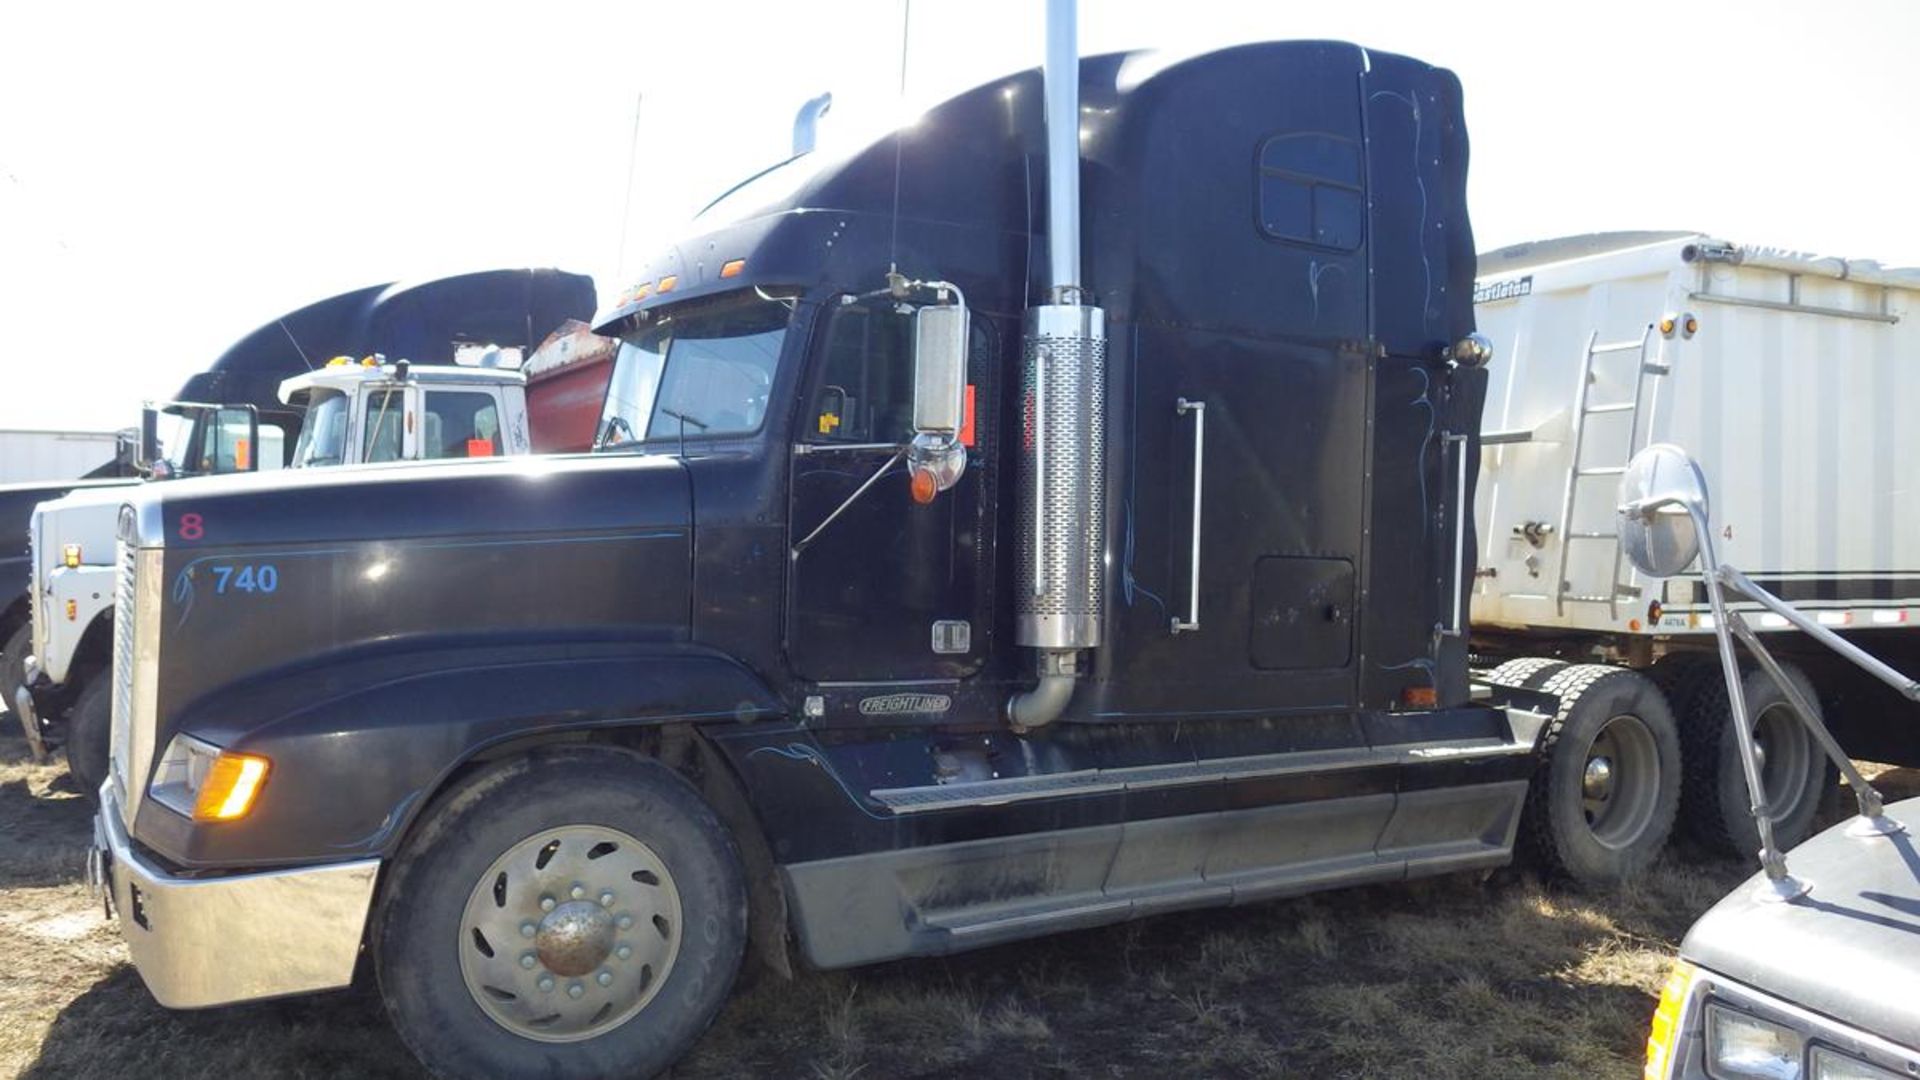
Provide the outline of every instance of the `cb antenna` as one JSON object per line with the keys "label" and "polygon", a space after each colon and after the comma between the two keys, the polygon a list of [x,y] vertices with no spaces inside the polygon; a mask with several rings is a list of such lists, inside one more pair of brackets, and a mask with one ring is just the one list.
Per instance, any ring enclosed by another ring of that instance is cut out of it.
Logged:
{"label": "cb antenna", "polygon": [[899,115],[894,138],[895,150],[893,203],[889,252],[889,277],[897,276],[897,239],[899,218],[902,148],[904,129],[908,53],[912,0],[904,0],[902,26],[897,104]]}

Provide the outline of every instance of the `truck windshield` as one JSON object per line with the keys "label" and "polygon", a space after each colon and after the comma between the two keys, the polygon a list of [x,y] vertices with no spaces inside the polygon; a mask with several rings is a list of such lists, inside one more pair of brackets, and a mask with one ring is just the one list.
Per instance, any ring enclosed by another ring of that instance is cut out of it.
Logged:
{"label": "truck windshield", "polygon": [[336,390],[316,388],[311,393],[305,422],[298,440],[292,462],[293,467],[325,466],[342,464],[345,459],[349,402],[346,394]]}
{"label": "truck windshield", "polygon": [[791,313],[784,304],[752,294],[735,294],[718,301],[676,311],[627,336],[616,359],[599,428],[599,448],[621,448],[651,440],[751,433],[759,429],[768,407],[769,393]]}

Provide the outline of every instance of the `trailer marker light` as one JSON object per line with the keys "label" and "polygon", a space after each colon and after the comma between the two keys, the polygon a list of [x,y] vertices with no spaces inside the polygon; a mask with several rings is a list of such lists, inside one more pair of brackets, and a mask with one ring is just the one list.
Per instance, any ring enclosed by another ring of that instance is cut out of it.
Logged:
{"label": "trailer marker light", "polygon": [[1659,331],[1664,336],[1671,336],[1675,330],[1677,325],[1677,318],[1670,314],[1663,317],[1658,324]]}
{"label": "trailer marker light", "polygon": [[1651,626],[1659,626],[1664,610],[1661,602],[1657,599],[1650,602],[1647,611],[1647,623]]}
{"label": "trailer marker light", "polygon": [[1905,609],[1900,610],[1879,610],[1872,613],[1872,623],[1879,625],[1890,625],[1906,623],[1909,615]]}
{"label": "trailer marker light", "polygon": [[745,259],[734,259],[723,264],[720,273],[721,278],[731,278],[737,276],[744,270]]}
{"label": "trailer marker light", "polygon": [[1637,618],[1630,618],[1628,624],[1628,628],[1630,632],[1637,633],[1642,629],[1641,621]]}
{"label": "trailer marker light", "polygon": [[78,568],[82,561],[82,547],[78,544],[65,544],[62,551],[63,562],[66,567],[70,569]]}
{"label": "trailer marker light", "polygon": [[1664,985],[1650,1026],[1643,1073],[1644,1080],[1667,1080],[1672,1062],[1671,1058],[1685,1003],[1695,972],[1693,966],[1682,960],[1676,960]]}
{"label": "trailer marker light", "polygon": [[269,761],[263,757],[222,751],[214,760],[196,799],[193,814],[194,821],[221,821],[237,819],[247,814],[269,771]]}
{"label": "trailer marker light", "polygon": [[668,275],[660,279],[657,288],[658,293],[663,294],[672,291],[677,284],[677,275]]}
{"label": "trailer marker light", "polygon": [[1697,317],[1689,313],[1684,319],[1683,326],[1684,336],[1691,338],[1696,333],[1699,327],[1699,323]]}
{"label": "trailer marker light", "polygon": [[1413,708],[1433,708],[1437,706],[1437,690],[1430,686],[1416,686],[1406,688],[1401,695],[1403,703],[1407,706]]}

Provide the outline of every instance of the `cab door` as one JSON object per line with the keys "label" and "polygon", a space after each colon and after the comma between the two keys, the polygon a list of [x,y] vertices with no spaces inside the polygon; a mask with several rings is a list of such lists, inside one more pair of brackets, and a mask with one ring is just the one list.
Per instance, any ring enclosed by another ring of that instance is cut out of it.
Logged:
{"label": "cab door", "polygon": [[912,435],[912,313],[889,303],[833,304],[814,338],[791,455],[789,526],[789,589],[785,649],[795,675],[816,682],[884,682],[961,678],[977,671],[987,653],[992,622],[987,564],[994,534],[986,491],[994,464],[983,451],[992,445],[984,415],[992,338],[985,318],[975,313],[969,353],[971,426],[968,469],[956,485],[922,506],[912,500],[903,453]]}

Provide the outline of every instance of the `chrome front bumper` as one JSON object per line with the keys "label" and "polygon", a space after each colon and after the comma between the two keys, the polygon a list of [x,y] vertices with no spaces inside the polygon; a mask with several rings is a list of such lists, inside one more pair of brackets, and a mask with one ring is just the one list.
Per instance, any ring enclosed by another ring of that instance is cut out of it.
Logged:
{"label": "chrome front bumper", "polygon": [[339,988],[350,984],[371,903],[379,859],[206,878],[178,878],[155,867],[131,847],[110,780],[101,789],[101,811],[94,819],[94,849],[89,858],[89,880],[105,889],[137,970],[155,999],[168,1008],[190,1009]]}

